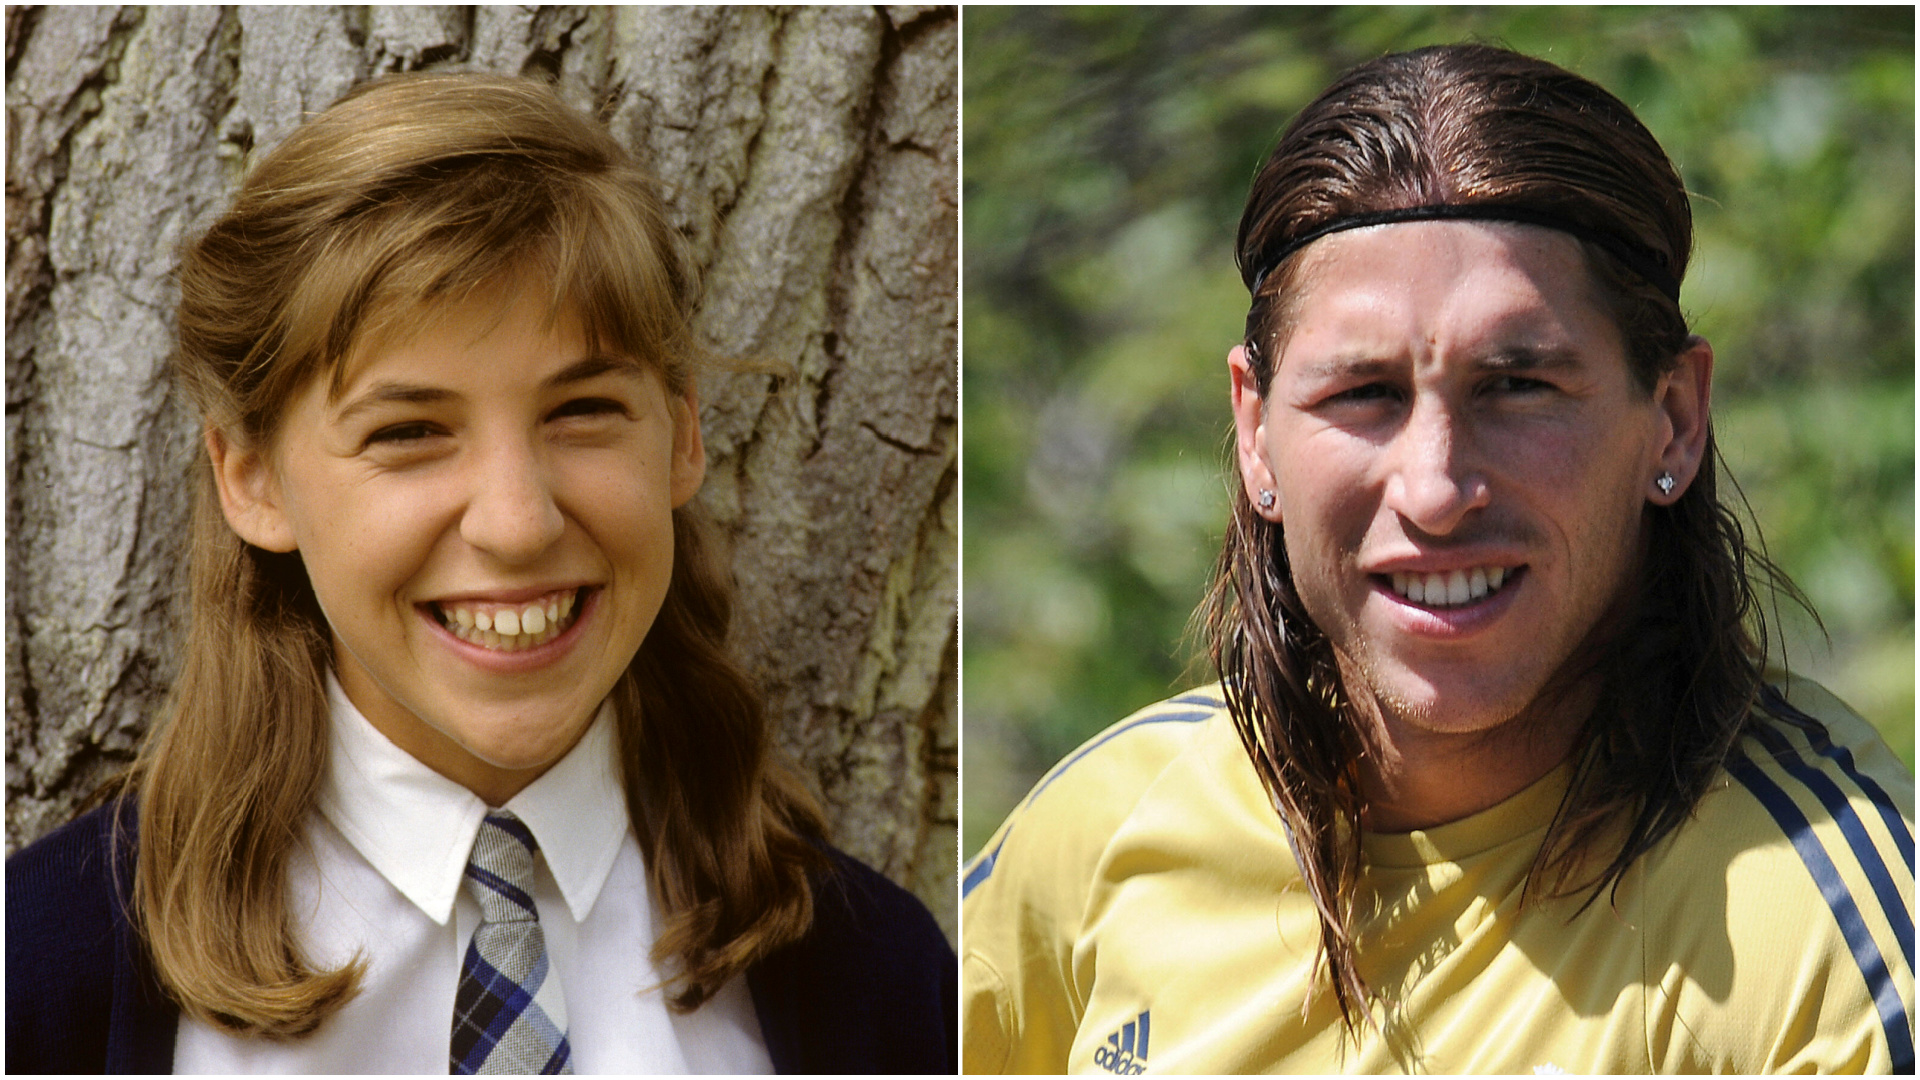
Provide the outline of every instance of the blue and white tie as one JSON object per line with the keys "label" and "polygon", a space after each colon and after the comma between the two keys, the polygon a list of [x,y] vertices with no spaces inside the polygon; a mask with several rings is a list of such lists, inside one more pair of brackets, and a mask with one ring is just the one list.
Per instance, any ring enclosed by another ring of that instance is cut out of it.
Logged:
{"label": "blue and white tie", "polygon": [[450,1074],[572,1074],[565,1008],[557,978],[550,978],[544,939],[532,897],[534,857],[538,847],[530,831],[510,811],[492,811],[486,816],[475,841],[465,873],[467,888],[481,905],[482,917],[466,953],[456,997],[450,1053]]}

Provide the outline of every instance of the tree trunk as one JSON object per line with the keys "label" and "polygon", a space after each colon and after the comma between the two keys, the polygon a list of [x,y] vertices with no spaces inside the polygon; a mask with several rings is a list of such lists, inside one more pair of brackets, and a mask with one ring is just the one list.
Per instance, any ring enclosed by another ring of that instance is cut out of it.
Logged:
{"label": "tree trunk", "polygon": [[956,18],[953,8],[309,7],[139,8],[7,8],[7,844],[10,852],[64,820],[87,791],[129,761],[174,672],[194,424],[164,383],[175,299],[169,276],[179,244],[223,209],[247,162],[357,82],[391,71],[446,68],[549,75],[570,101],[593,110],[669,184],[671,210],[708,278],[700,328],[725,353],[786,361],[789,375],[719,375],[704,382],[702,415],[710,468],[703,497],[734,542],[745,655],[770,691],[782,743],[818,783],[837,843],[919,893],[953,934],[956,850]]}

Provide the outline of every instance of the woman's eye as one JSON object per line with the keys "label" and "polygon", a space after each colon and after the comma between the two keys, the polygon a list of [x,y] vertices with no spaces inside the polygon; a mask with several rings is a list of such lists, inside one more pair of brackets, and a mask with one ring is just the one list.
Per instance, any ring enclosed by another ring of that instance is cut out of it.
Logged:
{"label": "woman's eye", "polygon": [[627,414],[626,408],[620,403],[611,399],[601,398],[583,398],[569,401],[554,410],[552,416],[556,418],[569,417],[587,417],[601,415],[616,415],[623,416]]}
{"label": "woman's eye", "polygon": [[425,422],[409,422],[387,426],[379,429],[368,436],[367,441],[369,445],[379,444],[398,445],[420,441],[431,437],[438,432],[432,425]]}

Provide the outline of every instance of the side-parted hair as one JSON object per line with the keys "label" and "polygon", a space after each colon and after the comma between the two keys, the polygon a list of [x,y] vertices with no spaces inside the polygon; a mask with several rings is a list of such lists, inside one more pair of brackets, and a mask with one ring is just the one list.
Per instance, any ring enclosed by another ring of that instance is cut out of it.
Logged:
{"label": "side-parted hair", "polygon": [[[1691,258],[1692,220],[1685,188],[1665,153],[1628,107],[1596,84],[1548,63],[1490,46],[1457,44],[1386,56],[1351,69],[1295,118],[1255,178],[1238,233],[1236,257],[1252,296],[1244,347],[1263,398],[1297,317],[1302,285],[1298,252],[1274,263],[1294,239],[1355,215],[1432,206],[1497,206],[1554,218],[1648,255],[1677,283]],[[1767,632],[1750,574],[1763,577],[1796,603],[1805,599],[1746,538],[1738,519],[1716,492],[1717,452],[1710,430],[1699,475],[1675,503],[1646,509],[1646,547],[1623,618],[1577,655],[1555,685],[1596,674],[1600,699],[1575,738],[1572,781],[1531,867],[1523,896],[1589,894],[1587,904],[1618,883],[1633,862],[1689,817],[1760,701]],[[1361,728],[1328,639],[1310,618],[1294,586],[1281,527],[1254,511],[1235,470],[1228,469],[1234,510],[1209,593],[1196,617],[1243,743],[1279,812],[1318,911],[1328,982],[1349,1033],[1374,1020],[1375,1001],[1357,969],[1356,904],[1362,870]],[[1649,395],[1690,339],[1676,300],[1620,262],[1603,244],[1582,240],[1587,265],[1621,330],[1634,383]]]}
{"label": "side-parted hair", "polygon": [[[689,328],[699,284],[666,217],[655,183],[603,127],[537,82],[483,75],[401,75],[361,85],[296,130],[249,174],[231,209],[182,253],[174,381],[210,425],[241,446],[270,447],[291,400],[312,379],[340,380],[348,359],[403,332],[425,312],[504,283],[546,289],[548,317],[578,316],[592,349],[651,369],[674,395],[690,388],[696,363],[712,359]],[[302,953],[285,872],[321,783],[328,754],[330,635],[300,558],[245,545],[225,522],[206,455],[196,463],[187,641],[173,694],[120,789],[139,806],[133,909],[163,985],[188,1015],[238,1033],[282,1037],[308,1034],[357,991],[361,962],[321,971]],[[612,694],[629,815],[667,920],[654,952],[669,973],[669,1001],[690,1011],[748,965],[804,933],[813,918],[808,873],[820,866],[821,813],[799,779],[771,753],[762,698],[727,650],[733,586],[702,514],[693,502],[673,513],[674,567],[662,611]]]}

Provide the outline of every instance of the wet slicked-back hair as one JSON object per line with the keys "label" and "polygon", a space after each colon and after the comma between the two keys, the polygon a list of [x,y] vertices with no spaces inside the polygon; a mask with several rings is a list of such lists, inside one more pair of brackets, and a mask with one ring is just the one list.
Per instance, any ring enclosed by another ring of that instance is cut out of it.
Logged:
{"label": "wet slicked-back hair", "polygon": [[[605,130],[541,83],[483,75],[411,75],[364,84],[293,132],[249,174],[231,209],[183,252],[174,381],[205,419],[237,445],[270,448],[296,391],[318,378],[338,386],[345,364],[416,326],[425,313],[501,285],[545,289],[549,318],[577,317],[593,349],[657,372],[671,394],[687,391],[704,352],[690,329],[698,285],[669,224],[656,184]],[[188,1015],[246,1035],[297,1036],[311,1031],[356,992],[361,964],[319,971],[304,957],[286,897],[286,867],[322,781],[329,739],[325,684],[332,639],[299,557],[246,546],[224,522],[207,457],[197,464],[187,635],[181,671],[166,708],[121,789],[139,805],[134,911],[163,983]],[[754,961],[804,933],[812,918],[808,872],[819,865],[820,814],[799,780],[771,758],[762,698],[727,650],[733,585],[699,510],[692,503],[674,512],[672,581],[655,624],[613,692],[628,811],[667,920],[655,951],[670,973],[670,1001],[690,1010]]]}
{"label": "wet slicked-back hair", "polygon": [[[1691,256],[1692,226],[1686,190],[1658,143],[1625,105],[1599,86],[1554,65],[1490,46],[1458,44],[1386,56],[1348,71],[1296,117],[1256,176],[1239,229],[1236,256],[1252,297],[1244,347],[1263,398],[1292,329],[1302,291],[1299,253],[1275,259],[1295,239],[1355,215],[1439,205],[1489,205],[1550,215],[1644,253],[1678,282]],[[1599,702],[1576,736],[1573,780],[1540,848],[1526,887],[1528,896],[1589,893],[1589,904],[1692,812],[1748,720],[1760,695],[1766,631],[1749,573],[1772,579],[1792,598],[1800,596],[1747,541],[1737,517],[1716,494],[1717,452],[1710,431],[1699,474],[1674,505],[1646,507],[1644,570],[1623,602],[1624,627],[1575,661],[1598,678]],[[1233,469],[1233,512],[1210,592],[1197,616],[1239,734],[1291,837],[1302,875],[1319,911],[1326,980],[1350,1033],[1374,1019],[1373,998],[1357,970],[1356,897],[1362,872],[1359,721],[1330,645],[1295,591],[1281,526],[1256,513]],[[1688,327],[1677,302],[1594,242],[1581,241],[1588,267],[1621,330],[1634,382],[1649,394],[1688,344]]]}

